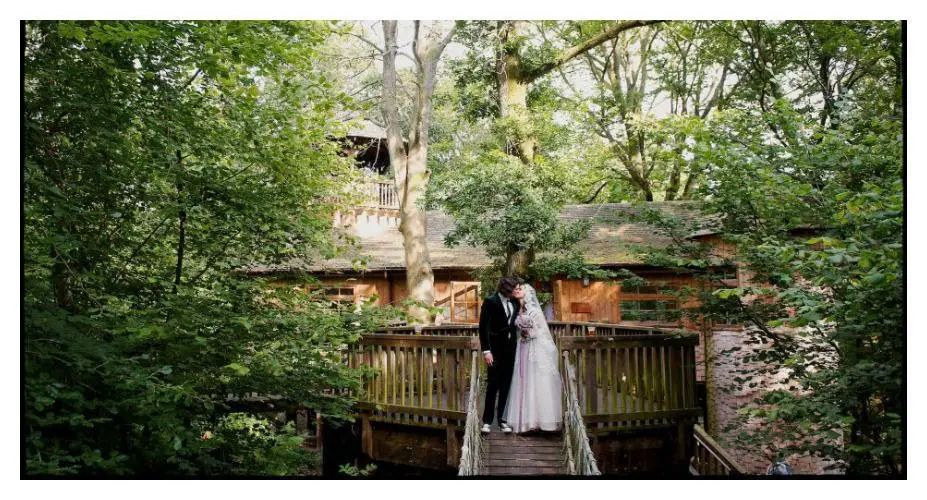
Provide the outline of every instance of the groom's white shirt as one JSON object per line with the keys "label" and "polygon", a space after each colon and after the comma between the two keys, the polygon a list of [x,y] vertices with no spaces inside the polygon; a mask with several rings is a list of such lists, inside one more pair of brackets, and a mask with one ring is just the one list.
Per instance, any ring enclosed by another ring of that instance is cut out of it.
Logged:
{"label": "groom's white shirt", "polygon": [[[501,293],[497,293],[503,305],[503,307],[506,313],[507,318],[511,318],[513,310],[510,299],[505,297]],[[491,352],[490,350],[484,350],[483,353],[484,354]]]}

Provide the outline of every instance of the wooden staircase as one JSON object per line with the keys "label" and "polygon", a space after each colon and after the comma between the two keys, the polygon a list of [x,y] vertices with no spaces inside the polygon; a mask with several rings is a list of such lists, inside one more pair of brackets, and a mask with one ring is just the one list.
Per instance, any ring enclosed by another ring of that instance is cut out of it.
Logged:
{"label": "wooden staircase", "polygon": [[495,428],[490,434],[482,436],[485,450],[484,474],[494,476],[516,476],[561,475],[567,473],[564,464],[562,452],[563,446],[563,436],[559,433],[545,433],[522,435],[518,435],[514,433],[506,434]]}

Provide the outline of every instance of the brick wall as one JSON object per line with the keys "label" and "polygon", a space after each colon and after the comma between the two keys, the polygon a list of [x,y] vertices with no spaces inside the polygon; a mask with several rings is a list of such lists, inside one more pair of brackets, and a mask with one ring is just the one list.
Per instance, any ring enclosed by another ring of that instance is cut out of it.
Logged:
{"label": "brick wall", "polygon": [[[783,382],[787,373],[783,370],[761,379],[757,387],[750,388],[743,384],[738,384],[742,388],[728,392],[724,390],[734,383],[734,378],[743,375],[735,371],[744,368],[743,357],[763,346],[743,343],[747,335],[741,331],[715,331],[709,334],[707,349],[707,372],[706,383],[708,395],[708,413],[709,425],[707,430],[752,474],[764,474],[774,457],[764,455],[761,450],[751,449],[741,449],[733,446],[728,440],[735,433],[725,434],[722,430],[736,418],[738,409],[752,401],[764,391],[788,388]],[[795,474],[816,474],[835,473],[824,469],[828,462],[818,457],[793,455],[787,459]],[[736,347],[740,347],[739,351],[726,354],[721,353]]]}

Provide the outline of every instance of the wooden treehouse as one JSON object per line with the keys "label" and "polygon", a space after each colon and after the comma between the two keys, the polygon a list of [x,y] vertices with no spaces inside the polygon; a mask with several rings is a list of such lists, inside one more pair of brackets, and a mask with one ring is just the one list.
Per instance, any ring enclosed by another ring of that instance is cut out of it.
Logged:
{"label": "wooden treehouse", "polygon": [[383,463],[469,475],[528,475],[547,474],[580,475],[645,475],[676,476],[690,474],[735,475],[740,469],[696,423],[701,412],[695,398],[695,352],[698,336],[674,331],[601,324],[554,322],[550,325],[561,354],[560,371],[563,378],[563,432],[551,435],[503,435],[497,430],[486,436],[479,433],[485,366],[480,356],[476,325],[393,328],[364,336],[346,359],[353,366],[366,365],[375,369],[356,405],[356,424],[327,429],[322,457],[330,471],[354,454]]}
{"label": "wooden treehouse", "polygon": [[[374,367],[377,372],[358,396],[355,425],[327,429],[321,435],[328,475],[361,456],[381,462],[467,475],[482,474],[720,474],[737,473],[738,467],[698,425],[706,398],[704,353],[698,348],[700,337],[707,350],[705,331],[679,335],[675,329],[697,327],[679,320],[681,310],[695,306],[665,291],[700,285],[691,275],[648,265],[634,248],[640,245],[664,246],[669,241],[644,224],[633,222],[640,209],[629,204],[565,205],[558,216],[566,223],[584,219],[592,224],[587,237],[576,245],[586,262],[607,270],[631,270],[644,280],[633,287],[609,280],[572,279],[561,275],[533,285],[551,297],[544,310],[562,355],[560,370],[564,383],[564,432],[557,436],[508,436],[495,432],[484,438],[478,432],[484,367],[478,352],[477,324],[484,291],[472,272],[492,263],[484,249],[463,245],[448,249],[443,240],[456,225],[452,217],[439,211],[428,211],[426,242],[434,275],[435,306],[443,310],[436,320],[441,326],[391,328],[364,336],[346,363]],[[326,287],[328,299],[348,307],[359,307],[360,302],[398,306],[407,296],[403,239],[399,229],[399,203],[390,178],[384,130],[366,121],[344,142],[344,154],[354,157],[365,178],[356,188],[361,202],[334,215],[333,233],[356,243],[334,259],[314,254],[272,265],[251,265],[247,273],[273,277],[278,284],[308,288]],[[648,206],[685,221],[704,225],[696,204],[681,202],[658,202]],[[722,254],[727,251],[709,228],[692,234],[691,239],[716,245]],[[737,269],[724,269],[734,287],[741,276]],[[311,286],[302,280],[306,274],[315,278]]]}

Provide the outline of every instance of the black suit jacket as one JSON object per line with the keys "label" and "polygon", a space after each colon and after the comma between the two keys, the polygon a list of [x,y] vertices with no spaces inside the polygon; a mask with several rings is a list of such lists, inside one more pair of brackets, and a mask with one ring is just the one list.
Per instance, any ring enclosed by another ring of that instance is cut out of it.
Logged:
{"label": "black suit jacket", "polygon": [[496,293],[484,300],[481,309],[479,321],[479,332],[481,351],[493,351],[494,356],[499,354],[499,349],[512,350],[516,342],[516,330],[514,326],[514,320],[519,315],[520,303],[514,298],[510,299],[513,309],[513,317],[510,324],[498,293]]}

